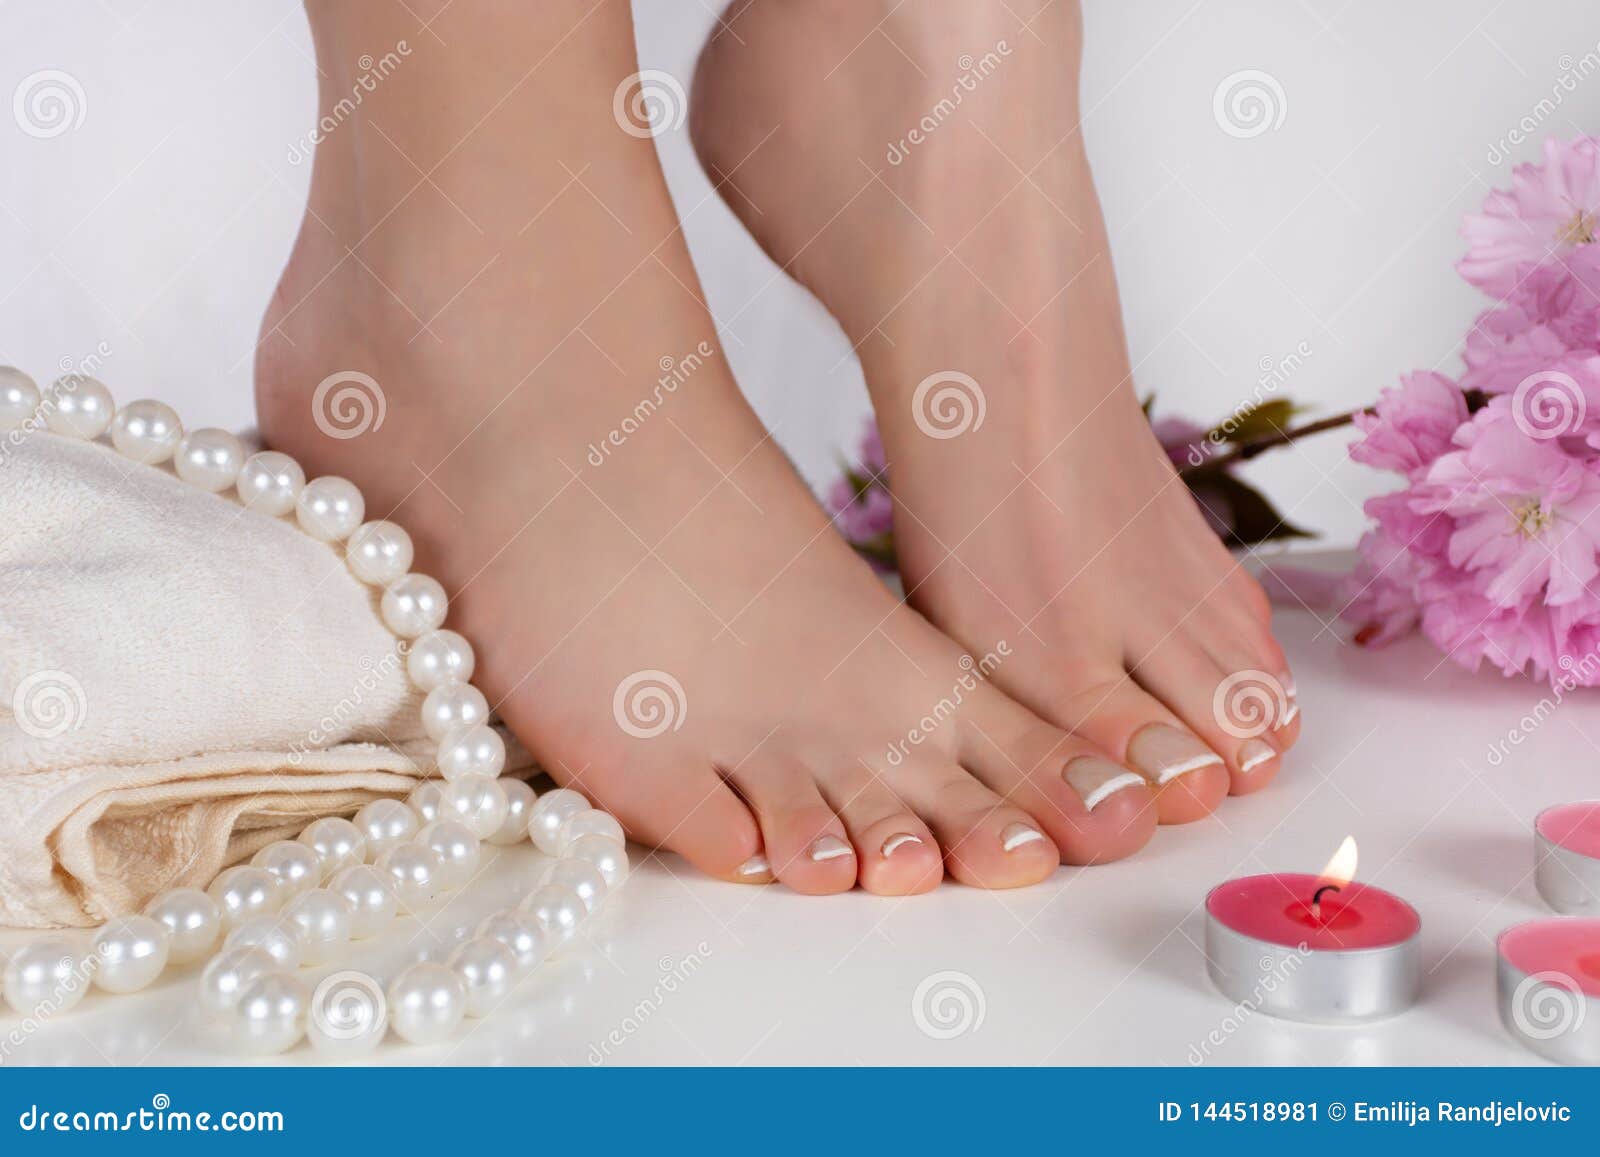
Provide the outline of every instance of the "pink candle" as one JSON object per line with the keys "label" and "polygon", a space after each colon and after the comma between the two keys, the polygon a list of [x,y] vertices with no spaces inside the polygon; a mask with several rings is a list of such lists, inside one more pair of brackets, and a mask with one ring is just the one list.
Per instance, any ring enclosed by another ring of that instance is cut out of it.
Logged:
{"label": "pink candle", "polygon": [[1541,812],[1535,822],[1537,852],[1536,881],[1540,894],[1555,911],[1570,915],[1600,915],[1600,801],[1585,801],[1554,806]]}
{"label": "pink candle", "polygon": [[1526,1046],[1554,1061],[1571,1064],[1600,1064],[1600,918],[1556,917],[1529,921],[1504,931],[1497,940],[1498,982],[1501,1018],[1509,1032]]}
{"label": "pink candle", "polygon": [[1321,875],[1278,873],[1231,880],[1213,889],[1206,899],[1206,950],[1208,971],[1217,988],[1243,1005],[1284,1018],[1323,1022],[1351,1022],[1377,1019],[1398,1013],[1414,1002],[1421,981],[1418,954],[1420,918],[1409,904],[1384,889],[1350,882],[1356,870],[1355,842],[1348,839]]}

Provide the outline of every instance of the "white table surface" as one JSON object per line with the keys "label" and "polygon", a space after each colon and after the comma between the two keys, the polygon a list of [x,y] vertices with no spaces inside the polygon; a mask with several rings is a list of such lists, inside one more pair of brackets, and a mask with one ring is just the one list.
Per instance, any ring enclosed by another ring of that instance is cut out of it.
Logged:
{"label": "white table surface", "polygon": [[[550,1064],[1191,1064],[1204,1055],[1219,1064],[1539,1064],[1496,1024],[1492,938],[1505,926],[1544,912],[1533,887],[1531,819],[1549,803],[1600,795],[1600,690],[1569,696],[1497,767],[1490,748],[1536,708],[1547,687],[1454,668],[1418,639],[1376,654],[1347,644],[1348,628],[1327,629],[1306,612],[1278,616],[1304,705],[1304,735],[1275,786],[1251,798],[1229,801],[1212,821],[1162,830],[1135,859],[1104,867],[1063,870],[1033,889],[991,894],[948,883],[929,896],[890,900],[859,893],[822,899],[704,880],[679,860],[634,850],[635,874],[583,936],[522,987],[492,1019],[468,1023],[451,1043],[424,1049],[386,1044],[371,1059],[379,1063]],[[1268,869],[1317,871],[1347,833],[1361,842],[1361,877],[1405,896],[1423,913],[1424,993],[1415,1009],[1386,1023],[1350,1029],[1297,1025],[1237,1011],[1210,987],[1203,970],[1201,900],[1211,883]],[[193,1008],[193,969],[173,970],[150,992],[127,998],[94,993],[0,1056],[0,1064],[214,1064],[230,1059]],[[382,973],[519,894],[544,861],[524,845],[422,925],[404,920],[385,939],[364,944],[349,963]],[[942,972],[983,1012],[953,1037],[923,1032],[912,1006],[920,984]],[[322,1063],[304,1044],[282,1060]],[[0,1038],[20,1023],[9,1012],[0,1019]],[[659,984],[671,968],[683,979]]]}

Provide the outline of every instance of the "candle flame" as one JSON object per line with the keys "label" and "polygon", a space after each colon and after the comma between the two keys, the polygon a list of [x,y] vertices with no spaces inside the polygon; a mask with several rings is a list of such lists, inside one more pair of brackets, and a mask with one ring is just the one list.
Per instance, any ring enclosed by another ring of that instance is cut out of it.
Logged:
{"label": "candle flame", "polygon": [[1358,861],[1358,849],[1354,836],[1347,836],[1322,871],[1320,877],[1321,883],[1337,885],[1341,888],[1350,883],[1356,873]]}

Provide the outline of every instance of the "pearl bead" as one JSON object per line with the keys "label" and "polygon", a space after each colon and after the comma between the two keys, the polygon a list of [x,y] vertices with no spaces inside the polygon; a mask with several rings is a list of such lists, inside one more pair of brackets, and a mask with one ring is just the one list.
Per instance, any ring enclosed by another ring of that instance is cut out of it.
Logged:
{"label": "pearl bead", "polygon": [[118,453],[134,461],[152,465],[163,463],[172,458],[182,437],[183,431],[178,415],[171,407],[150,398],[132,401],[119,409],[111,425],[111,440]]}
{"label": "pearl bead", "polygon": [[384,853],[410,839],[421,826],[416,814],[401,801],[386,798],[373,801],[360,809],[355,816],[353,821],[365,840],[367,853],[374,861]]}
{"label": "pearl bead", "polygon": [[441,774],[447,781],[456,781],[471,777],[497,778],[506,764],[506,750],[504,742],[496,731],[485,723],[477,723],[451,733],[441,742],[436,755],[436,763]]}
{"label": "pearl bead", "polygon": [[408,911],[415,911],[433,900],[439,889],[442,866],[437,855],[429,848],[408,842],[388,850],[381,855],[374,865],[390,886],[401,906]]}
{"label": "pearl bead", "polygon": [[111,393],[105,385],[94,378],[79,374],[68,374],[56,380],[46,393],[43,410],[46,425],[49,430],[59,435],[85,440],[95,439],[105,432],[113,420],[115,408]]}
{"label": "pearl bead", "polygon": [[251,917],[275,912],[282,903],[276,878],[264,869],[253,866],[236,866],[224,870],[214,880],[206,892],[220,907],[224,930],[230,930]]}
{"label": "pearl bead", "polygon": [[227,489],[235,484],[245,457],[243,442],[230,432],[216,428],[201,428],[190,431],[181,439],[174,460],[175,471],[182,480],[201,489],[215,493]]}
{"label": "pearl bead", "polygon": [[504,822],[509,806],[504,792],[495,780],[478,777],[471,777],[446,783],[441,793],[441,816],[461,821],[481,840],[498,830]]}
{"label": "pearl bead", "polygon": [[346,970],[331,974],[318,983],[311,997],[306,1036],[315,1050],[329,1055],[348,1058],[368,1053],[380,1043],[387,1028],[387,1001],[382,987],[374,977],[359,970]]}
{"label": "pearl bead", "polygon": [[429,690],[421,710],[421,720],[426,734],[437,743],[443,740],[450,732],[485,723],[489,714],[488,702],[479,690],[467,683],[446,683]]}
{"label": "pearl bead", "polygon": [[454,948],[446,963],[462,981],[465,991],[465,1015],[477,1018],[486,1016],[498,1006],[511,991],[519,972],[517,958],[509,948],[497,940],[484,937],[475,937]]}
{"label": "pearl bead", "polygon": [[407,670],[412,683],[427,693],[448,683],[469,683],[475,669],[475,656],[469,642],[458,633],[447,629],[440,629],[423,634],[413,642],[407,657]]}
{"label": "pearl bead", "polygon": [[325,542],[344,541],[362,523],[365,511],[364,499],[359,489],[349,481],[339,476],[323,476],[307,482],[296,500],[295,510],[298,524],[309,536]]}
{"label": "pearl bead", "polygon": [[578,924],[587,913],[587,908],[583,900],[569,888],[556,884],[547,883],[529,894],[519,905],[519,911],[534,918],[556,944],[571,938]]}
{"label": "pearl bead", "polygon": [[34,419],[41,401],[41,394],[34,380],[21,370],[8,366],[0,366],[0,434],[9,433],[24,426]]}
{"label": "pearl bead", "polygon": [[396,977],[387,992],[391,1024],[396,1034],[412,1044],[430,1044],[444,1039],[459,1025],[465,1013],[466,993],[462,980],[451,968],[439,963],[421,962],[409,966]]}
{"label": "pearl bead", "polygon": [[236,488],[240,498],[246,507],[267,515],[280,516],[292,510],[305,483],[304,471],[292,457],[276,451],[261,451],[246,458],[239,472]]}
{"label": "pearl bead", "polygon": [[79,943],[67,936],[48,936],[24,945],[13,953],[4,970],[4,993],[6,1001],[15,1012],[24,1017],[46,1016],[69,1009],[79,1002],[90,985]]}
{"label": "pearl bead", "polygon": [[108,921],[93,936],[92,951],[95,962],[93,979],[96,986],[110,993],[130,993],[143,989],[155,981],[167,964],[169,952],[169,936],[163,925],[146,915],[129,915]]}
{"label": "pearl bead", "polygon": [[326,963],[342,953],[351,939],[352,919],[350,909],[341,897],[328,889],[316,888],[295,897],[285,906],[281,920],[292,928],[303,949],[305,965],[314,966]]}
{"label": "pearl bead", "polygon": [[280,840],[267,845],[258,851],[251,861],[251,865],[269,871],[279,883],[281,896],[286,899],[317,885],[322,880],[323,868],[321,857],[311,848],[296,840]]}
{"label": "pearl bead", "polygon": [[606,882],[596,867],[582,860],[563,858],[555,863],[546,876],[546,884],[564,887],[576,894],[582,901],[587,912],[593,913],[600,905],[606,896]]}
{"label": "pearl bead", "polygon": [[416,815],[424,826],[440,818],[439,807],[443,786],[438,780],[431,779],[422,781],[407,797],[406,803]]}
{"label": "pearl bead", "polygon": [[476,935],[500,941],[514,954],[521,974],[527,974],[544,961],[552,948],[552,936],[535,917],[516,911],[503,911],[486,917],[476,929]]}
{"label": "pearl bead", "polygon": [[472,879],[480,861],[479,838],[461,822],[449,819],[441,819],[427,824],[417,835],[416,842],[432,851],[440,860],[439,885],[442,890],[457,890]]}
{"label": "pearl bead", "polygon": [[187,963],[209,956],[222,931],[221,911],[216,901],[202,891],[192,888],[175,888],[159,895],[148,904],[144,913],[166,927],[169,939],[169,962],[177,964]]}
{"label": "pearl bead", "polygon": [[506,817],[499,828],[486,839],[488,843],[506,846],[517,844],[527,838],[528,822],[536,797],[535,791],[523,780],[508,776],[499,778],[498,783],[506,797],[508,805]]}
{"label": "pearl bead", "polygon": [[299,980],[287,973],[272,971],[256,977],[243,986],[232,1009],[229,1023],[232,1040],[242,1051],[259,1055],[270,1055],[284,1052],[298,1043],[305,1031],[309,995]]}
{"label": "pearl bead", "polygon": [[349,820],[336,817],[325,817],[313,821],[300,833],[299,841],[311,849],[319,858],[324,879],[349,866],[363,863],[366,856],[366,841],[360,829]]}
{"label": "pearl bead", "polygon": [[252,980],[273,970],[277,964],[268,951],[252,946],[240,946],[233,948],[225,948],[206,965],[200,977],[198,995],[202,1008],[213,1016],[226,1013],[237,1003],[241,989]]}
{"label": "pearl bead", "polygon": [[580,793],[570,789],[556,789],[538,798],[530,816],[529,835],[536,847],[547,855],[555,856],[560,854],[562,825],[570,818],[580,812],[590,810],[590,802]]}
{"label": "pearl bead", "polygon": [[396,915],[398,903],[384,875],[371,865],[357,864],[339,870],[329,881],[328,888],[342,899],[351,913],[350,935],[354,939],[364,939],[375,935],[384,930]]}
{"label": "pearl bead", "polygon": [[585,862],[596,869],[604,880],[608,893],[615,890],[629,875],[630,865],[625,844],[600,835],[585,835],[571,842],[563,854],[563,858]]}
{"label": "pearl bead", "polygon": [[381,597],[380,612],[384,622],[394,634],[408,640],[437,629],[443,622],[447,613],[448,601],[444,587],[434,578],[421,574],[406,574],[388,586]]}
{"label": "pearl bead", "polygon": [[295,928],[276,913],[254,917],[241,923],[226,936],[223,945],[225,950],[246,947],[258,948],[272,957],[275,967],[293,970],[304,962],[304,950]]}
{"label": "pearl bead", "polygon": [[602,810],[590,808],[573,814],[564,821],[558,836],[562,855],[566,855],[566,849],[575,841],[589,835],[603,836],[618,843],[625,843],[626,839],[622,826],[612,815]]}
{"label": "pearl bead", "polygon": [[410,537],[399,525],[386,521],[373,521],[362,524],[350,536],[346,553],[347,562],[353,574],[361,581],[371,585],[387,586],[407,573],[413,560],[414,550]]}

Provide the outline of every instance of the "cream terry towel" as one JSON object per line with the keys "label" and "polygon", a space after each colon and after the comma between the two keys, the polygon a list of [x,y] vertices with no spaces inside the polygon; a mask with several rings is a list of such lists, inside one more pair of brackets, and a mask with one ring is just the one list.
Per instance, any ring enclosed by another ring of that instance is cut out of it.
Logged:
{"label": "cream terry towel", "polygon": [[[376,594],[349,575],[340,550],[311,539],[287,519],[272,519],[180,482],[170,471],[127,462],[108,447],[34,432],[16,443],[0,438],[0,925],[87,925],[138,907],[163,887],[206,884],[221,868],[297,831],[316,815],[347,814],[376,797],[403,795],[431,768],[431,754],[397,642],[378,617]],[[511,768],[526,767],[530,759],[508,738]]]}

